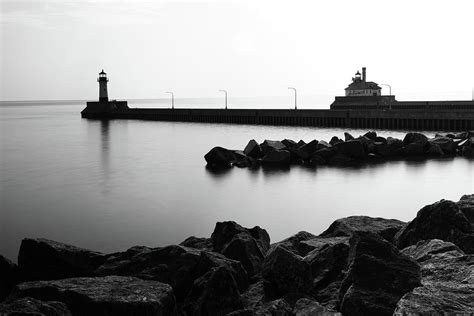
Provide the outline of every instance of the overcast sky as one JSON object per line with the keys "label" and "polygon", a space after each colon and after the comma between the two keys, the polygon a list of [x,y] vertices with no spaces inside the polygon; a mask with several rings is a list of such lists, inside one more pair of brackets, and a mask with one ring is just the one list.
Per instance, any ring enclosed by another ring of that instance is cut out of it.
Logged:
{"label": "overcast sky", "polygon": [[416,99],[440,100],[447,99],[471,99],[474,82],[474,2],[470,0],[396,0],[258,1],[102,1],[68,0],[48,1],[1,0],[1,31],[0,100],[97,99],[97,74],[103,68],[109,75],[109,97],[121,99],[168,97],[163,92],[173,90],[178,97],[219,97],[218,89],[227,89],[235,96],[276,96],[288,94],[287,86],[295,86],[302,95],[342,95],[355,72],[363,66],[367,67],[368,80],[392,85],[392,92],[399,100]]}

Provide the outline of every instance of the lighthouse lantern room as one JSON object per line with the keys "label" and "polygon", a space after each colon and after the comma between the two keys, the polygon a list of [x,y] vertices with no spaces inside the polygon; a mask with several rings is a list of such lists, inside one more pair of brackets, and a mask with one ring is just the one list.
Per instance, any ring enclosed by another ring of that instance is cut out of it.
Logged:
{"label": "lighthouse lantern room", "polygon": [[103,68],[102,70],[99,74],[99,78],[97,80],[99,83],[99,102],[108,102],[108,97],[107,84],[108,80],[107,75],[104,71]]}

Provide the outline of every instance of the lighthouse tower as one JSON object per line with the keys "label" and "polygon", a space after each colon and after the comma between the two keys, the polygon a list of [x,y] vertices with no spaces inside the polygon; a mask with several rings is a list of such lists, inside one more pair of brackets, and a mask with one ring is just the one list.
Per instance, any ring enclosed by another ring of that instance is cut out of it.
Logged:
{"label": "lighthouse tower", "polygon": [[104,71],[103,68],[102,70],[99,74],[99,78],[97,80],[99,83],[99,102],[108,102],[108,98],[107,83],[108,82],[107,75]]}

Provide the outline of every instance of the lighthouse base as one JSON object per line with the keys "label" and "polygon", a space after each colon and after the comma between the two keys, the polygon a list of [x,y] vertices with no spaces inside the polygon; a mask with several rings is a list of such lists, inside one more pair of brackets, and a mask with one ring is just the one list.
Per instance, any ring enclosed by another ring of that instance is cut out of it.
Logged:
{"label": "lighthouse base", "polygon": [[114,100],[110,101],[94,101],[88,102],[86,107],[81,113],[82,118],[88,118],[92,117],[97,118],[102,117],[106,118],[109,116],[106,114],[119,110],[127,110],[129,109],[127,101],[121,101]]}

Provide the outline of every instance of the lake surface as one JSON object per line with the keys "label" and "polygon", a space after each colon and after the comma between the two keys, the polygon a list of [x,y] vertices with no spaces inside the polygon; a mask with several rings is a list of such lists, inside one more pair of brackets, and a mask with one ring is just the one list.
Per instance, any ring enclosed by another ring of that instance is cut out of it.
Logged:
{"label": "lake surface", "polygon": [[[464,194],[474,192],[474,161],[461,158],[420,161],[394,161],[369,166],[344,168],[324,167],[315,168],[293,167],[284,170],[260,169],[254,170],[233,168],[226,172],[214,172],[206,168],[203,156],[215,145],[242,150],[252,137],[260,142],[265,139],[328,140],[335,135],[343,137],[343,129],[337,129],[136,121],[129,120],[101,121],[81,119],[80,113],[85,103],[43,103],[0,104],[0,253],[15,261],[22,237],[44,237],[104,252],[120,251],[135,245],[160,246],[180,242],[189,236],[210,236],[217,221],[233,220],[247,227],[259,225],[268,231],[274,243],[303,229],[318,235],[337,218],[353,215],[363,215],[411,220],[422,206],[444,198],[457,201]],[[379,135],[403,137],[403,132],[379,131]],[[366,130],[351,130],[352,135],[363,134]]]}

